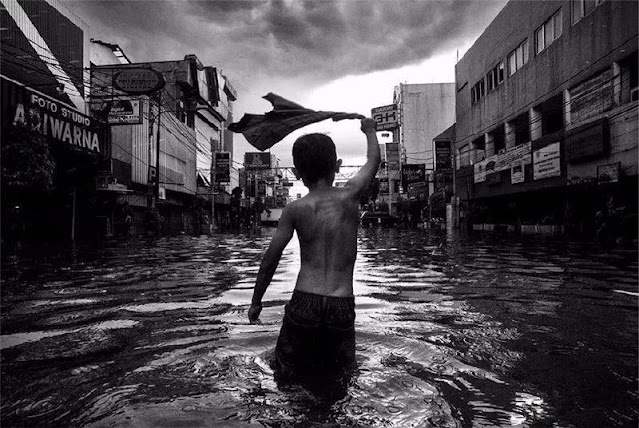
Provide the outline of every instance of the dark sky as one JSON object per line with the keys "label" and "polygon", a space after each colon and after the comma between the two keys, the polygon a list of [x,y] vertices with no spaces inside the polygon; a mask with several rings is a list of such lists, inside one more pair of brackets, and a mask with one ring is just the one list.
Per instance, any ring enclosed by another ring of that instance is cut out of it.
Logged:
{"label": "dark sky", "polygon": [[[179,0],[134,1],[99,0],[74,1],[65,0],[65,4],[91,27],[92,37],[120,45],[134,62],[182,59],[185,54],[194,53],[204,64],[221,68],[237,89],[236,119],[245,112],[260,113],[271,108],[260,97],[272,91],[302,104],[310,91],[346,76],[355,76],[417,64],[435,55],[457,50],[476,39],[505,4],[506,0],[450,0],[446,1],[382,0],[266,0],[201,1]],[[392,103],[392,86],[388,88],[369,88],[384,92],[385,102],[379,105]]]}

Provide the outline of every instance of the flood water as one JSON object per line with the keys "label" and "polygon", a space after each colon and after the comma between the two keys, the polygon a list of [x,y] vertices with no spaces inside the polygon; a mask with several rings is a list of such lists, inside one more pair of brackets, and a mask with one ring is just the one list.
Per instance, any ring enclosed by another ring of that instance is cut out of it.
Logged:
{"label": "flood water", "polygon": [[420,231],[361,230],[355,280],[358,371],[343,397],[326,398],[299,387],[278,388],[269,365],[281,323],[284,307],[291,294],[299,264],[299,248],[295,237],[284,252],[279,268],[265,296],[261,325],[248,325],[246,315],[259,262],[273,232],[267,230],[260,236],[175,237],[151,242],[120,243],[104,248],[41,249],[39,254],[3,260],[0,338],[2,427],[249,427],[320,427],[343,426],[400,427],[636,427],[639,413],[638,372],[638,272],[636,248],[603,249],[595,244],[538,238],[475,236],[471,238]]}

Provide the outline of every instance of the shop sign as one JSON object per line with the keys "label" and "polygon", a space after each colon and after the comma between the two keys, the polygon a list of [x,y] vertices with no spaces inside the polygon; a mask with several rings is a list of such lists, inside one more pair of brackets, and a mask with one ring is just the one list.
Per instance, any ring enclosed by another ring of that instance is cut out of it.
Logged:
{"label": "shop sign", "polygon": [[377,122],[376,131],[389,130],[394,129],[399,127],[399,116],[396,103],[391,105],[383,106],[371,109],[371,117]]}
{"label": "shop sign", "polygon": [[561,175],[560,156],[560,142],[556,142],[533,152],[533,176],[534,180],[557,176]]}
{"label": "shop sign", "polygon": [[113,101],[108,116],[108,123],[112,125],[137,124],[142,124],[142,116],[141,103],[139,99],[131,99],[129,100],[124,99]]}
{"label": "shop sign", "polygon": [[159,187],[158,192],[158,198],[161,200],[166,200],[166,188],[164,187]]}
{"label": "shop sign", "polygon": [[519,164],[513,165],[511,168],[511,183],[514,184],[523,183],[525,177],[524,172],[525,170],[523,162]]}
{"label": "shop sign", "polygon": [[245,152],[244,164],[245,168],[258,168],[267,169],[271,168],[271,157],[270,153],[266,152]]}
{"label": "shop sign", "polygon": [[601,165],[597,167],[597,179],[599,183],[615,183],[619,181],[620,163],[621,162],[617,162],[617,163],[605,165]]}
{"label": "shop sign", "polygon": [[221,183],[226,183],[230,182],[230,152],[215,152],[215,176],[216,182]]}
{"label": "shop sign", "polygon": [[11,116],[11,126],[25,126],[51,139],[94,153],[99,154],[103,151],[106,137],[105,128],[95,124],[95,120],[51,98],[25,88],[26,94],[22,102],[15,103]]}
{"label": "shop sign", "polygon": [[162,73],[148,68],[130,68],[117,72],[113,78],[113,84],[114,88],[120,91],[131,94],[149,94],[161,89],[164,87],[165,83]]}
{"label": "shop sign", "polygon": [[474,183],[480,183],[485,181],[486,177],[486,159],[483,160],[475,163],[474,166]]}

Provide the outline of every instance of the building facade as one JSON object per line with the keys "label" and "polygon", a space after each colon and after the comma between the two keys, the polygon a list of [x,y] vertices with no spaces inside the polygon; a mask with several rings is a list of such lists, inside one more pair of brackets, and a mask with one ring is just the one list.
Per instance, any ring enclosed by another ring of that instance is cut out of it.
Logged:
{"label": "building facade", "polygon": [[512,230],[554,232],[596,233],[606,227],[633,231],[636,235],[637,186],[637,1],[565,0],[561,1],[510,1],[487,28],[456,66],[456,194],[460,197],[463,214],[476,229],[502,227]]}
{"label": "building facade", "polygon": [[[148,209],[155,207],[162,219],[162,230],[169,232],[197,233],[205,222],[209,224],[212,212],[217,216],[223,213],[226,198],[218,190],[210,192],[212,154],[221,151],[232,151],[232,140],[224,141],[224,128],[235,93],[225,77],[214,67],[204,67],[195,55],[186,55],[184,60],[141,63],[92,64],[92,106],[95,114],[105,113],[112,127],[111,166],[106,181],[117,193],[118,206],[125,203],[137,213],[135,225],[144,230],[144,220],[148,220]],[[124,69],[149,68],[161,74],[165,83],[164,87],[152,94],[131,96],[115,88],[112,82],[115,76]],[[210,203],[213,193],[218,193],[218,210]],[[118,224],[117,211],[112,222]]]}
{"label": "building facade", "polygon": [[82,236],[93,236],[99,211],[95,181],[110,155],[110,129],[101,118],[89,115],[88,103],[90,90],[89,68],[90,44],[87,25],[58,0],[21,2],[1,0],[0,21],[3,30],[0,35],[0,60],[2,111],[2,149],[3,163],[2,186],[2,240],[49,240],[57,242]]}
{"label": "building facade", "polygon": [[426,164],[426,168],[432,171],[434,166],[434,159],[433,138],[455,122],[455,83],[436,83],[434,84],[401,84],[395,87],[393,99],[399,111],[400,127],[393,132],[393,141],[400,143],[400,158],[402,164]]}

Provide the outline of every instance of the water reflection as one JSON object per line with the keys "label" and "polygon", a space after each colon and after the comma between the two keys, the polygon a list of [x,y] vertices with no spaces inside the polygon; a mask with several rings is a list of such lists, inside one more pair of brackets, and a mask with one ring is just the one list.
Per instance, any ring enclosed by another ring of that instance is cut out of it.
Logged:
{"label": "water reflection", "polygon": [[592,244],[533,239],[478,237],[471,240],[453,235],[369,229],[361,232],[355,280],[358,373],[352,378],[344,397],[325,397],[295,386],[277,387],[269,363],[299,265],[299,251],[295,238],[285,251],[281,264],[265,297],[261,326],[247,324],[246,311],[261,256],[270,236],[178,237],[150,243],[127,243],[108,248],[47,252],[3,261],[1,325],[2,426],[248,426],[395,426],[399,427],[568,426],[637,426],[637,249],[604,252]]}

